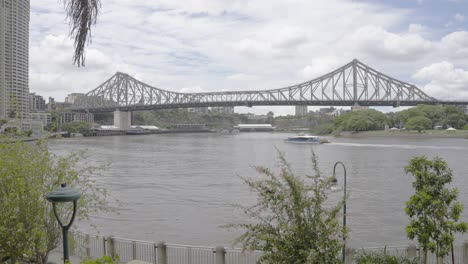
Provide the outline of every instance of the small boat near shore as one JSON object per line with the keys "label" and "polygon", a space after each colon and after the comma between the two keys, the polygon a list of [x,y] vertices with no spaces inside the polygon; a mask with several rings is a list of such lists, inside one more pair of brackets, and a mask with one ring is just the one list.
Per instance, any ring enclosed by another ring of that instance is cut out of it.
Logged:
{"label": "small boat near shore", "polygon": [[295,143],[302,144],[300,143],[311,144],[319,144],[328,143],[330,142],[326,139],[322,139],[317,136],[308,135],[304,134],[299,134],[299,135],[292,137],[288,137],[285,141],[285,142],[290,143]]}

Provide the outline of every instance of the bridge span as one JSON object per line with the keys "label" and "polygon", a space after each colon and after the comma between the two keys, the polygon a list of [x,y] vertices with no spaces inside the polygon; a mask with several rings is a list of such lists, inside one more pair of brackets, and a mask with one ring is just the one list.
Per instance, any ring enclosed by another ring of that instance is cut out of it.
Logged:
{"label": "bridge span", "polygon": [[267,90],[247,91],[214,92],[204,93],[182,93],[165,90],[148,85],[124,73],[118,72],[106,81],[93,90],[89,92],[72,106],[70,110],[94,113],[119,111],[118,118],[125,118],[123,113],[131,111],[179,108],[211,107],[226,106],[253,106],[280,105],[337,106],[351,106],[355,105],[366,106],[415,106],[419,104],[468,105],[468,101],[442,101],[430,96],[414,85],[398,80],[376,70],[355,59],[349,63],[329,73],[309,81],[283,88]]}

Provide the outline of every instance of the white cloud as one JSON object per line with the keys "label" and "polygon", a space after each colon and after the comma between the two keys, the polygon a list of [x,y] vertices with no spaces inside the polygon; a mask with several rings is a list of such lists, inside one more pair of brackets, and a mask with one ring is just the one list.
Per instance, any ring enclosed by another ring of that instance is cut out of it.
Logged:
{"label": "white cloud", "polygon": [[[409,24],[408,21],[418,21],[414,10],[394,8],[370,1],[324,0],[307,1],[299,0],[255,0],[194,0],[180,1],[108,0],[103,3],[103,10],[93,33],[93,42],[87,49],[86,68],[77,68],[71,64],[73,45],[66,37],[68,29],[62,5],[55,0],[31,1],[30,82],[31,91],[62,100],[67,93],[91,91],[117,71],[125,72],[153,86],[168,90],[199,92],[206,91],[251,90],[280,88],[315,78],[356,58],[399,79],[410,82],[410,73],[439,61],[449,60],[468,70],[468,32],[461,30],[440,36],[440,29],[433,29],[423,24]],[[292,107],[285,107],[278,111],[289,111]],[[416,79],[431,82],[432,79]]]}
{"label": "white cloud", "polygon": [[454,19],[458,22],[460,23],[465,21],[465,16],[458,13],[454,15]]}
{"label": "white cloud", "polygon": [[420,35],[413,32],[396,33],[390,32],[378,26],[369,25],[360,28],[355,32],[351,38],[351,43],[353,43],[357,50],[368,52],[377,57],[389,59],[394,59],[402,61],[407,60],[412,60],[420,58],[425,55],[433,48],[433,44],[429,40],[425,39]]}
{"label": "white cloud", "polygon": [[442,62],[434,63],[419,70],[412,76],[416,79],[429,81],[429,83],[424,86],[424,91],[431,95],[439,99],[452,100],[468,100],[468,71],[460,68],[456,68],[452,63],[443,60]]}
{"label": "white cloud", "polygon": [[228,81],[229,80],[242,81],[250,81],[258,79],[258,77],[254,75],[247,74],[241,73],[236,73],[238,74],[234,74],[227,76]]}
{"label": "white cloud", "polygon": [[344,58],[339,58],[331,56],[327,57],[324,57],[314,60],[308,65],[303,68],[300,73],[304,79],[310,80],[321,76],[322,75],[334,70],[351,61]]}

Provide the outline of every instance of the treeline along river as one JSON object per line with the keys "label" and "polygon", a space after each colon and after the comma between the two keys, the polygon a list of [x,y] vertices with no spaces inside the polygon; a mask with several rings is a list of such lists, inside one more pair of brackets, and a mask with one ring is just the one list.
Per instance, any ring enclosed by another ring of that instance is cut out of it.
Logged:
{"label": "treeline along river", "polygon": [[[263,165],[278,169],[276,148],[284,153],[297,175],[311,174],[311,148],[317,154],[323,175],[330,175],[335,161],[342,161],[348,169],[348,225],[351,229],[350,244],[354,247],[361,247],[408,244],[404,228],[408,221],[404,211],[405,202],[413,192],[411,185],[412,177],[405,174],[403,168],[415,155],[438,156],[446,160],[454,172],[454,186],[459,188],[459,200],[468,207],[468,140],[451,138],[402,137],[330,138],[333,143],[313,146],[293,144],[282,142],[289,135],[280,133],[242,133],[234,135],[206,134],[176,134],[79,138],[51,140],[49,144],[52,151],[61,155],[73,150],[86,149],[92,163],[111,163],[110,168],[97,178],[97,183],[109,189],[114,197],[122,202],[116,214],[94,215],[91,222],[96,225],[96,230],[87,222],[77,223],[82,231],[133,239],[197,245],[232,245],[233,240],[241,231],[222,228],[222,225],[245,222],[246,218],[241,210],[234,208],[232,204],[251,205],[255,203],[255,197],[239,177],[257,177],[253,165]],[[342,193],[331,193],[331,199],[337,200]],[[463,220],[468,222],[468,208],[463,212]],[[340,167],[337,175],[340,185],[343,181]]]}

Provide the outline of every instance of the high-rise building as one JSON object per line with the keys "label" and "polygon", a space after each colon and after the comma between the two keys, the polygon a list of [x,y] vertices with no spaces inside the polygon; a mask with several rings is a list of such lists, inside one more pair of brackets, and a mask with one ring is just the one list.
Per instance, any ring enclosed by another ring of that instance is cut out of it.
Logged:
{"label": "high-rise building", "polygon": [[30,96],[30,111],[33,112],[38,112],[45,111],[46,109],[46,105],[45,101],[42,96],[38,95],[34,94],[36,93],[31,93]]}
{"label": "high-rise building", "polygon": [[302,116],[307,115],[308,106],[304,105],[297,105],[299,106],[295,106],[295,115],[298,116]]}
{"label": "high-rise building", "polygon": [[30,9],[30,0],[0,0],[0,118],[11,118],[24,119],[29,117],[29,31]]}

